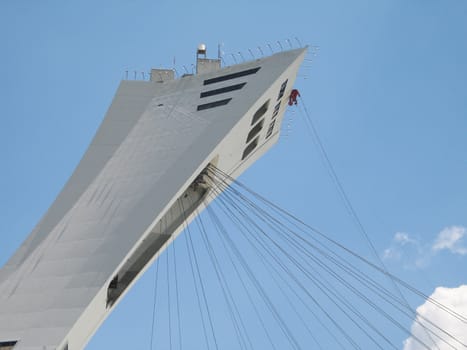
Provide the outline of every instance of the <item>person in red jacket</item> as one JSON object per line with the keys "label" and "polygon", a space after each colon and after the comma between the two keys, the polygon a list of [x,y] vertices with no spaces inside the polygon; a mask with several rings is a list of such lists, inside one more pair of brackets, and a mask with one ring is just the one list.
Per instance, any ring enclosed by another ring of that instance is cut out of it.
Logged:
{"label": "person in red jacket", "polygon": [[297,105],[298,102],[297,99],[300,95],[299,91],[297,89],[293,89],[289,97],[289,106],[292,106],[293,104]]}

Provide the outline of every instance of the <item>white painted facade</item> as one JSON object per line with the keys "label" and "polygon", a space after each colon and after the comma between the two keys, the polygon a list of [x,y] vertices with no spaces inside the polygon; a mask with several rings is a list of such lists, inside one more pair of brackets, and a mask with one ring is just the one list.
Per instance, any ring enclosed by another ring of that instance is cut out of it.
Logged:
{"label": "white painted facade", "polygon": [[[194,207],[203,205],[202,197],[209,202],[209,187],[192,185],[209,163],[235,178],[251,165],[278,140],[283,116],[299,67],[307,49],[297,49],[278,53],[272,56],[213,71],[203,68],[199,74],[174,80],[154,81],[122,81],[103,122],[75,171],[51,207],[16,253],[0,271],[0,350],[5,350],[10,342],[16,342],[14,350],[82,349],[107,316],[141,275],[181,231],[183,219],[190,221],[197,212]],[[252,117],[267,104],[264,114],[252,125]],[[237,90],[219,90],[236,86]],[[247,143],[248,134],[255,134]],[[252,151],[245,157],[248,146]],[[189,217],[181,217],[183,210]]]}

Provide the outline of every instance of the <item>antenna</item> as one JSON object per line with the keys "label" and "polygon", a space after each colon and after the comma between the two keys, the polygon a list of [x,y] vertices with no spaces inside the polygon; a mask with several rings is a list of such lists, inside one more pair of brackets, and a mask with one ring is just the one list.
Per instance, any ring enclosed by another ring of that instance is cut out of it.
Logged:
{"label": "antenna", "polygon": [[281,51],[283,51],[283,49],[282,45],[280,41],[277,41],[279,48],[280,46]]}
{"label": "antenna", "polygon": [[264,56],[264,52],[262,50],[260,46],[257,47],[262,56]]}
{"label": "antenna", "polygon": [[234,54],[231,54],[232,57],[235,63],[237,64],[237,61]]}
{"label": "antenna", "polygon": [[300,41],[296,36],[295,39],[299,45],[299,47],[302,47],[303,46]]}
{"label": "antenna", "polygon": [[223,43],[218,43],[218,59],[222,59],[222,52],[221,48],[223,45]]}
{"label": "antenna", "polygon": [[267,45],[271,51],[272,55],[274,52],[271,45],[268,43]]}

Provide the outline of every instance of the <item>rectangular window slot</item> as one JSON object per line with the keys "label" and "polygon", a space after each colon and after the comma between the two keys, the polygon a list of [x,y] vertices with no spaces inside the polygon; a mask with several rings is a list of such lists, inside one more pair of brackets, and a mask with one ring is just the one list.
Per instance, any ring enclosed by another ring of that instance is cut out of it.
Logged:
{"label": "rectangular window slot", "polygon": [[258,136],[249,144],[247,146],[244,151],[242,156],[242,160],[243,160],[255,149],[258,144],[259,138],[259,136]]}
{"label": "rectangular window slot", "polygon": [[281,104],[281,100],[279,103],[278,102],[274,108],[274,110],[272,118],[275,118],[279,112]]}
{"label": "rectangular window slot", "polygon": [[246,143],[248,143],[262,130],[264,122],[264,119],[263,119],[253,127],[248,134]]}
{"label": "rectangular window slot", "polygon": [[200,93],[200,98],[202,98],[215,95],[224,93],[228,92],[242,89],[246,84],[247,83],[242,83],[238,84],[221,88],[213,90],[211,90]]}
{"label": "rectangular window slot", "polygon": [[13,350],[18,341],[0,341],[0,350]]}
{"label": "rectangular window slot", "polygon": [[200,105],[197,106],[197,110],[199,111],[217,107],[225,105],[229,103],[232,98],[227,98],[229,99],[225,99],[216,101],[213,102]]}
{"label": "rectangular window slot", "polygon": [[258,67],[254,68],[238,72],[226,75],[213,78],[204,80],[204,85],[207,85],[232,79],[245,76],[250,75],[257,73],[260,69],[262,67]]}
{"label": "rectangular window slot", "polygon": [[257,110],[253,116],[252,120],[251,125],[253,125],[265,114],[268,109],[269,104],[270,100],[268,100]]}
{"label": "rectangular window slot", "polygon": [[268,128],[268,129],[267,133],[266,138],[269,138],[272,134],[274,128],[275,122],[276,120],[274,119],[270,124]]}
{"label": "rectangular window slot", "polygon": [[277,100],[280,100],[283,96],[284,95],[288,80],[288,79],[283,83],[282,83],[279,94]]}

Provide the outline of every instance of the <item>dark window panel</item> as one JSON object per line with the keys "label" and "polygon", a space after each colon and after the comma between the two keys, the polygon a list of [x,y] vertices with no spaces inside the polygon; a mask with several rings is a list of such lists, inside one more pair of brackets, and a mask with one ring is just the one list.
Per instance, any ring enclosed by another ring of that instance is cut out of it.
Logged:
{"label": "dark window panel", "polygon": [[249,145],[248,143],[248,145],[245,149],[242,156],[242,160],[244,160],[256,147],[258,143],[259,137],[258,135]]}
{"label": "dark window panel", "polygon": [[253,127],[248,134],[247,138],[246,143],[248,143],[262,130],[264,122],[264,119],[263,119]]}
{"label": "dark window panel", "polygon": [[288,78],[281,86],[279,94],[277,100],[280,100],[283,96],[284,95],[288,80]]}
{"label": "dark window panel", "polygon": [[0,350],[12,350],[15,346],[17,343],[17,341],[0,341]]}
{"label": "dark window panel", "polygon": [[279,112],[281,104],[281,100],[279,103],[278,102],[274,108],[274,110],[272,118],[275,118]]}
{"label": "dark window panel", "polygon": [[204,80],[204,85],[207,85],[232,79],[245,76],[250,75],[257,73],[260,69],[262,67],[256,67],[258,68],[254,68],[243,71],[238,72],[226,75]]}
{"label": "dark window panel", "polygon": [[274,129],[275,121],[276,121],[275,119],[270,123],[267,133],[266,138],[269,138],[271,136]]}
{"label": "dark window panel", "polygon": [[206,91],[201,93],[200,96],[200,98],[202,98],[215,95],[224,93],[228,92],[242,89],[246,84],[247,83],[241,83],[239,84],[238,84],[221,88],[213,90]]}
{"label": "dark window panel", "polygon": [[256,111],[252,119],[251,125],[253,125],[265,114],[268,109],[269,104],[270,100],[268,100]]}
{"label": "dark window panel", "polygon": [[227,98],[229,99],[225,99],[216,101],[213,102],[200,105],[197,106],[197,110],[199,111],[207,109],[213,108],[224,105],[228,104],[231,100],[231,98]]}

